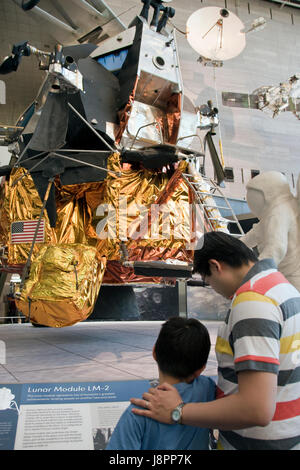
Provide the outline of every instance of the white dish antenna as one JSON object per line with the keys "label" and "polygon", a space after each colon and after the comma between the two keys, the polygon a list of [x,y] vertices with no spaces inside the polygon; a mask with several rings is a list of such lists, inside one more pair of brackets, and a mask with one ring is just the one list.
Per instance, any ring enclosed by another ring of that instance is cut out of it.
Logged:
{"label": "white dish antenna", "polygon": [[194,12],[187,20],[187,39],[192,48],[202,56],[212,60],[222,61],[230,59],[237,56],[242,52],[246,45],[245,32],[241,32],[245,27],[242,21],[234,14],[225,8],[221,9],[218,7],[205,7]]}

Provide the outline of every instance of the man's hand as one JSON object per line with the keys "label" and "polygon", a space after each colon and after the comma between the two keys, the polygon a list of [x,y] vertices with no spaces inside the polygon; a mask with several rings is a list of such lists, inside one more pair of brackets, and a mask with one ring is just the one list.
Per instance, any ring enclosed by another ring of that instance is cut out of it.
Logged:
{"label": "man's hand", "polygon": [[[184,425],[198,426],[204,428],[211,428],[223,430],[236,430],[256,426],[266,426],[271,421],[276,409],[277,379],[277,375],[272,373],[257,371],[247,371],[238,372],[238,377],[239,391],[223,398],[208,402],[187,403],[183,408],[182,421]],[[131,409],[136,414],[145,416],[167,424],[172,423],[171,413],[182,401],[180,396],[176,388],[166,383],[155,388],[151,388],[148,392],[143,394],[143,399],[130,399],[131,403],[146,409]]]}
{"label": "man's hand", "polygon": [[163,423],[172,424],[171,414],[175,407],[179,405],[182,401],[182,400],[176,388],[167,383],[165,383],[155,388],[151,388],[143,394],[143,399],[139,399],[133,398],[130,400],[132,404],[139,406],[146,409],[142,409],[133,408],[132,412],[138,415],[145,416],[156,420]]}

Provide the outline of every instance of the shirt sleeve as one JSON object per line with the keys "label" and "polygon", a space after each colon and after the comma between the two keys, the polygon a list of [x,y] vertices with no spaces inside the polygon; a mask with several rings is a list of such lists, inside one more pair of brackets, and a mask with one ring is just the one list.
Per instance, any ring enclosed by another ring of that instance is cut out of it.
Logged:
{"label": "shirt sleeve", "polygon": [[133,414],[131,410],[133,406],[129,406],[122,415],[113,433],[105,450],[141,450],[142,440],[144,433],[144,425],[145,421],[144,417],[138,416]]}
{"label": "shirt sleeve", "polygon": [[282,325],[279,307],[275,305],[273,300],[255,292],[244,292],[236,297],[233,303],[231,320],[232,322],[232,328],[229,340],[233,351],[234,359],[234,364],[236,372],[247,370],[263,371],[278,374],[279,367],[280,341]]}

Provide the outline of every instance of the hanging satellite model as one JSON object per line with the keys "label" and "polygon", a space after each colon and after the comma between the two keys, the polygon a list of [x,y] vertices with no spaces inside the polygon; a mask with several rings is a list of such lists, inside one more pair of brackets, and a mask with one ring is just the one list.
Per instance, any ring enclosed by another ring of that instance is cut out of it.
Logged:
{"label": "hanging satellite model", "polygon": [[255,109],[259,109],[273,118],[278,117],[282,112],[291,111],[300,121],[300,74],[295,74],[286,81],[274,86],[263,86],[255,90],[250,94],[242,93],[222,92],[222,101],[225,106],[246,108]]}
{"label": "hanging satellite model", "polygon": [[[245,47],[246,43],[245,38],[244,25],[238,17],[225,8],[211,7],[205,7],[196,11],[188,18],[186,26],[186,36],[189,43],[194,50],[200,54],[198,60],[203,66],[222,67],[224,61],[235,57],[241,53]],[[215,129],[219,124],[218,108],[214,108],[210,100],[206,105],[202,105],[196,108],[198,117],[198,128],[201,130],[207,130],[204,141],[208,146],[214,166],[215,172],[215,176],[219,184],[223,184],[225,178],[224,167],[224,162],[221,138],[219,139],[219,143],[221,158],[219,157],[212,138],[215,134]]]}
{"label": "hanging satellite model", "polygon": [[221,9],[217,7],[208,7],[195,11],[189,18],[187,22],[187,39],[192,48],[200,54],[199,61],[205,65],[210,64],[216,66],[222,66],[224,61],[235,57],[242,52],[246,44],[245,35],[242,31],[244,25],[238,17],[227,9]]}
{"label": "hanging satellite model", "polygon": [[212,7],[205,7],[194,12],[189,18],[187,22],[186,29],[187,40],[193,49],[200,54],[198,61],[204,65],[219,67],[223,66],[223,61],[231,59],[239,55],[244,49],[246,45],[246,34],[254,31],[258,31],[264,28],[266,24],[266,20],[262,17],[257,18],[249,25],[245,26],[241,20],[233,13],[226,8]]}
{"label": "hanging satellite model", "polygon": [[[242,21],[233,13],[226,8],[212,7],[206,7],[200,9],[195,12],[188,18],[186,28],[186,34],[188,42],[195,51],[200,54],[198,61],[204,66],[210,66],[214,68],[222,67],[224,62],[237,56],[243,51],[246,45],[246,34],[263,29],[266,25],[266,20],[262,17],[257,18],[249,24],[244,25]],[[219,184],[222,184],[224,177],[224,161],[221,136],[221,131],[220,135],[219,143],[221,159],[218,155],[212,138],[215,134],[214,129],[219,125],[218,109],[213,107],[209,100],[208,105],[202,105],[197,108],[199,129],[209,129],[205,137],[205,143],[207,142],[214,165],[215,171],[215,175]]]}
{"label": "hanging satellite model", "polygon": [[[216,67],[222,66],[224,60],[230,59],[240,54],[246,45],[246,34],[260,31],[266,27],[266,20],[262,17],[255,19],[250,24],[245,26],[234,14],[225,9],[220,9],[213,7],[209,7],[197,11],[191,15],[187,23],[187,38],[192,47],[201,54],[198,61],[204,65],[210,65]],[[274,118],[284,111],[291,111],[300,120],[300,74],[295,74],[286,81],[274,86],[263,86],[255,90],[250,94],[244,93],[222,92],[222,101],[224,106],[258,109],[270,115]],[[204,34],[199,34],[197,28],[202,24],[209,20],[212,25]]]}

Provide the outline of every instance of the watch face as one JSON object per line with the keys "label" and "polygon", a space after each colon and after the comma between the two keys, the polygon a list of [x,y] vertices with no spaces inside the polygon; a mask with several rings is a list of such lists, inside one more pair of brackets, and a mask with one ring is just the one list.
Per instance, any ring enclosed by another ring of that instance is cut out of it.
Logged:
{"label": "watch face", "polygon": [[172,418],[174,421],[178,421],[180,418],[181,414],[179,410],[175,409],[176,410],[173,410],[172,414]]}

